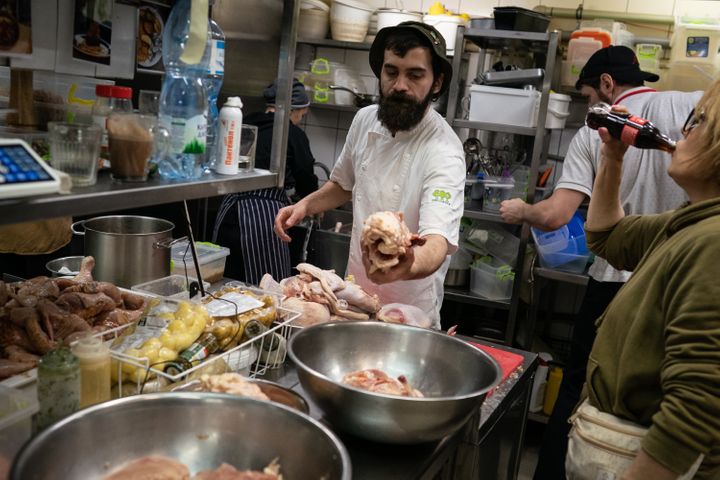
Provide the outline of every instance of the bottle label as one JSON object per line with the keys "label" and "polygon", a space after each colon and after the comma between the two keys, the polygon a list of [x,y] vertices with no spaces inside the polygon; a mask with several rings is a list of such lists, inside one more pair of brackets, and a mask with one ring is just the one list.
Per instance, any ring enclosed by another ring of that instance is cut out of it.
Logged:
{"label": "bottle label", "polygon": [[222,139],[220,155],[222,155],[222,162],[226,167],[231,168],[236,166],[239,153],[240,139],[240,133],[241,123],[231,119],[220,119],[220,130],[222,133]]}
{"label": "bottle label", "polygon": [[201,154],[205,152],[206,145],[207,125],[207,120],[205,115],[200,114],[187,119],[179,117],[161,116],[160,121],[161,125],[169,131],[170,135],[170,154]]}
{"label": "bottle label", "polygon": [[211,75],[224,75],[225,47],[225,42],[222,40],[211,40],[211,56],[209,64],[208,73]]}
{"label": "bottle label", "polygon": [[626,124],[623,128],[621,132],[621,136],[620,140],[627,145],[635,145],[640,129],[633,125],[641,126],[648,122],[646,120],[636,116],[630,116],[627,120],[631,124]]}

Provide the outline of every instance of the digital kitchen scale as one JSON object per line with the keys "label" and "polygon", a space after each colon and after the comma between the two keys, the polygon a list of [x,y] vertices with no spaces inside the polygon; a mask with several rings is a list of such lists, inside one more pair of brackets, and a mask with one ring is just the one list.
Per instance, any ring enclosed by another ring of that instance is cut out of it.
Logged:
{"label": "digital kitchen scale", "polygon": [[52,193],[60,192],[60,179],[57,173],[47,165],[25,141],[18,139],[0,139],[0,199],[6,199]]}

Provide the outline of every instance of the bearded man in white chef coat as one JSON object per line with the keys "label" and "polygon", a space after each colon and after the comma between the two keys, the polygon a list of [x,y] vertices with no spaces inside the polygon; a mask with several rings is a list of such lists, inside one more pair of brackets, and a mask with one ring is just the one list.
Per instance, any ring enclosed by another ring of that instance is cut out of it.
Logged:
{"label": "bearded man in white chef coat", "polygon": [[[457,248],[460,221],[463,211],[465,164],[462,144],[447,122],[430,105],[448,89],[452,76],[452,67],[447,58],[444,38],[431,26],[416,22],[405,22],[397,26],[385,28],[378,32],[369,54],[370,66],[379,79],[381,103],[361,109],[354,118],[343,149],[334,167],[329,181],[319,190],[294,205],[280,209],[275,221],[275,231],[285,241],[291,240],[285,231],[305,218],[337,207],[353,199],[353,225],[348,272],[367,292],[378,294],[383,304],[396,302],[414,305],[422,309],[432,319],[434,328],[440,328],[440,311],[443,295],[443,282],[449,263],[449,257]],[[426,240],[423,246],[413,246],[396,266],[387,271],[369,274],[369,263],[360,245],[363,221],[377,211],[402,211],[408,228]]]}

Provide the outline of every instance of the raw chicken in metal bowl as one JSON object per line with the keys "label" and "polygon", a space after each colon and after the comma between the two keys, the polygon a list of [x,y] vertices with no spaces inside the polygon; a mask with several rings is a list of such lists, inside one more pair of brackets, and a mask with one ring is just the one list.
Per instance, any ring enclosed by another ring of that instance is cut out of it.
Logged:
{"label": "raw chicken in metal bowl", "polygon": [[[425,442],[439,439],[459,429],[467,420],[474,410],[480,407],[487,393],[498,384],[501,378],[501,371],[495,360],[481,350],[461,340],[436,331],[403,325],[377,322],[338,322],[310,326],[296,333],[290,341],[288,354],[296,366],[303,389],[318,405],[333,426],[358,436],[379,442],[405,444]],[[371,369],[379,370],[395,378],[403,376],[410,386],[421,393],[423,397],[410,397],[371,392],[345,384],[341,381],[346,374]]]}
{"label": "raw chicken in metal bowl", "polygon": [[[15,459],[10,476],[11,480],[46,479],[81,480],[102,478],[130,461],[149,456],[162,456],[177,460],[188,467],[192,475],[204,470],[215,469],[226,463],[240,469],[261,471],[277,457],[284,479],[307,479],[350,480],[352,471],[349,456],[344,446],[330,430],[308,416],[282,405],[224,394],[200,393],[159,393],[133,396],[108,402],[82,410],[53,425],[28,442]],[[309,445],[312,451],[311,461],[308,452]]]}

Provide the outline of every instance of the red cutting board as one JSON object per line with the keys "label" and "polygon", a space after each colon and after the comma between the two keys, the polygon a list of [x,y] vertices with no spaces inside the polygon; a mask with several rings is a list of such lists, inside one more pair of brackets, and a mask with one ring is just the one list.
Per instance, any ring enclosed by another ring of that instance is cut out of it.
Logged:
{"label": "red cutting board", "polygon": [[521,355],[510,352],[489,346],[471,342],[467,342],[472,345],[479,348],[488,354],[496,360],[501,368],[502,372],[502,378],[501,383],[505,381],[510,375],[514,371],[522,364],[523,358]]}

